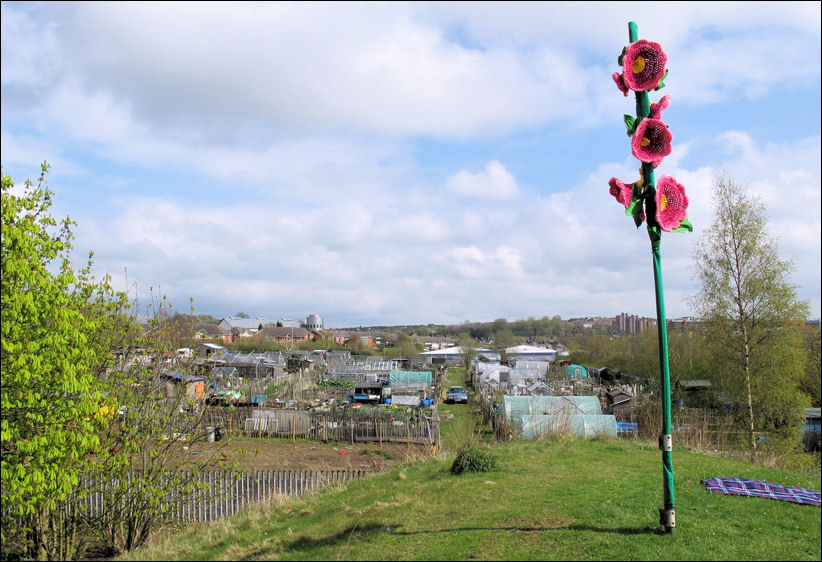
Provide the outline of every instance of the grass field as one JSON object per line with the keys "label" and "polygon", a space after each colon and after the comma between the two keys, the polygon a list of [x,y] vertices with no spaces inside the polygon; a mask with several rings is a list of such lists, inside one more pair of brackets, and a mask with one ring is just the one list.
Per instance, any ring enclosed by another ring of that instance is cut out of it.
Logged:
{"label": "grass field", "polygon": [[404,464],[378,475],[304,498],[282,498],[232,518],[163,533],[149,546],[122,559],[133,560],[639,560],[821,560],[820,508],[761,498],[709,494],[699,480],[710,477],[743,477],[820,490],[820,476],[787,472],[721,457],[674,450],[677,527],[674,535],[663,534],[657,511],[662,505],[661,454],[655,445],[623,440],[562,438],[490,445],[490,450],[499,460],[499,469],[488,473],[453,475],[449,469],[459,445],[483,437],[483,428],[474,425],[469,405],[442,405],[454,417],[443,422],[444,452],[430,460]]}

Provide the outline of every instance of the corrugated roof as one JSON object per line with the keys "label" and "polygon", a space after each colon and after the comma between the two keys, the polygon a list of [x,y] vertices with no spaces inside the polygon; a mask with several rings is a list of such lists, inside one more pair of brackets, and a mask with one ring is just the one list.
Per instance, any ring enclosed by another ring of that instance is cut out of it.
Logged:
{"label": "corrugated roof", "polygon": [[276,324],[277,320],[266,318],[248,318],[230,317],[228,318],[223,318],[220,323],[221,325],[225,324],[226,329],[230,330],[232,328],[254,329],[254,330],[258,329],[260,325],[272,324]]}
{"label": "corrugated roof", "polygon": [[187,382],[185,383],[194,382],[200,382],[204,380],[202,377],[197,376],[174,371],[172,372],[166,373],[162,376],[181,382]]}

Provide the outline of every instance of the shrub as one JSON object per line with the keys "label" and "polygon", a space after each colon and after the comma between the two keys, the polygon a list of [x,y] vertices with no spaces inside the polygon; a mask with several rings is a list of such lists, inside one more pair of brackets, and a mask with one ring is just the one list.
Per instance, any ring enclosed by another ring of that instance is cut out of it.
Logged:
{"label": "shrub", "polygon": [[489,452],[476,446],[472,446],[461,450],[457,455],[450,469],[453,474],[462,474],[468,472],[488,472],[494,470],[498,467],[498,459]]}

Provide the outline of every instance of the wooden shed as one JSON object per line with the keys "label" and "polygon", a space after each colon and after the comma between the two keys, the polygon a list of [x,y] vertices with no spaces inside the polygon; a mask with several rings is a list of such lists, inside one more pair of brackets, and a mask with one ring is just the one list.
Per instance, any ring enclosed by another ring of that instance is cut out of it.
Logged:
{"label": "wooden shed", "polygon": [[202,399],[204,395],[204,380],[202,377],[181,373],[176,371],[163,374],[163,378],[166,379],[164,387],[164,396],[168,398],[176,396],[180,390],[187,396],[191,398]]}
{"label": "wooden shed", "polygon": [[632,411],[632,396],[625,392],[619,389],[614,389],[605,393],[608,401],[607,413],[613,414],[617,422],[630,422]]}

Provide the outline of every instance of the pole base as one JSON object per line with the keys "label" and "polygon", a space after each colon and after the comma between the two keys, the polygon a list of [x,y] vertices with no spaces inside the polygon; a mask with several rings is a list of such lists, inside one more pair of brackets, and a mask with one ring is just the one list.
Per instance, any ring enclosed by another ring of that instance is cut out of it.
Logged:
{"label": "pole base", "polygon": [[666,534],[674,534],[675,526],[676,526],[675,519],[675,508],[667,508],[665,509],[659,509],[659,520],[660,524],[664,526]]}

